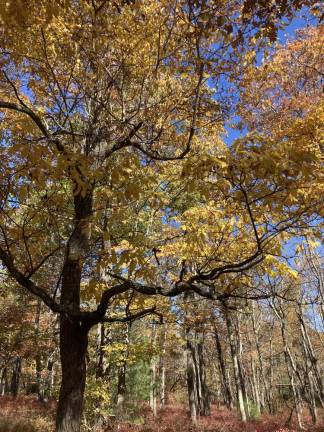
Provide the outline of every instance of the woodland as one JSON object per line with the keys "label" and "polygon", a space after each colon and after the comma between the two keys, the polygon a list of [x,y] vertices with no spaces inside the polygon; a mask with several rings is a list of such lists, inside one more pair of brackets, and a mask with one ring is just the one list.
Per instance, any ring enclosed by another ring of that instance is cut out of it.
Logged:
{"label": "woodland", "polygon": [[0,432],[186,432],[283,432],[324,431],[324,293],[323,240],[324,50],[323,3],[309,0],[0,0]]}

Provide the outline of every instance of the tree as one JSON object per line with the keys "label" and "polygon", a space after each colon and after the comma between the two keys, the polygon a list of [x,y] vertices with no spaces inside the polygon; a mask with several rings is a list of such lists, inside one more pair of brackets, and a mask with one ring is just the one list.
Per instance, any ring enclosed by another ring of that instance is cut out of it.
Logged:
{"label": "tree", "polygon": [[[60,353],[62,368],[62,379],[56,423],[58,432],[79,432],[86,375],[86,355],[89,329],[100,322],[130,321],[156,311],[155,307],[134,309],[133,300],[152,295],[174,296],[189,290],[211,299],[225,299],[234,295],[221,289],[221,276],[229,274],[239,274],[262,262],[267,253],[276,254],[279,246],[272,240],[290,229],[307,226],[308,219],[316,213],[316,201],[313,194],[302,197],[294,192],[303,167],[318,173],[317,160],[305,156],[301,165],[296,163],[294,177],[278,183],[268,176],[269,156],[261,161],[261,167],[255,167],[256,149],[252,149],[250,136],[229,150],[222,141],[223,108],[207,81],[212,74],[216,86],[218,76],[229,73],[234,60],[240,66],[242,57],[262,46],[266,36],[272,36],[279,24],[272,13],[256,11],[256,21],[249,19],[254,9],[247,8],[247,15],[237,13],[248,2],[216,1],[211,2],[93,1],[42,1],[8,2],[0,12],[4,30],[0,36],[2,76],[0,85],[1,131],[1,164],[0,173],[1,213],[0,258],[9,275],[60,316]],[[265,146],[270,155],[272,142],[268,139]],[[287,156],[288,146],[283,146],[281,157]],[[314,177],[306,176],[304,188]],[[119,315],[111,314],[119,304]],[[271,23],[271,33],[264,30]]]}

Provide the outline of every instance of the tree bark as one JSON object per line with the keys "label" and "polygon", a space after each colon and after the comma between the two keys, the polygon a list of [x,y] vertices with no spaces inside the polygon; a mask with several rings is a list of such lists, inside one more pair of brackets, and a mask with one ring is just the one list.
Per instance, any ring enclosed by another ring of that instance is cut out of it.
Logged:
{"label": "tree bark", "polygon": [[79,432],[83,409],[83,402],[86,378],[86,357],[88,338],[88,331],[77,321],[71,320],[67,317],[61,317],[60,345],[60,353],[62,369],[62,377],[56,421],[56,428],[57,432]]}
{"label": "tree bark", "polygon": [[13,365],[11,383],[10,388],[10,392],[13,397],[15,397],[18,395],[20,379],[21,369],[21,361],[20,357],[17,357],[14,362]]}
{"label": "tree bark", "polygon": [[[158,416],[157,415],[157,359],[155,355],[153,355],[151,360],[150,371],[150,406],[152,410],[153,416],[154,417]],[[157,332],[156,329],[156,325],[154,322],[152,325],[152,334],[151,338],[152,342],[152,346],[154,347],[156,343]]]}
{"label": "tree bark", "polygon": [[269,386],[267,381],[265,377],[263,362],[263,358],[259,339],[259,335],[256,323],[254,305],[253,300],[251,305],[252,309],[252,326],[254,335],[255,343],[257,349],[259,364],[260,370],[260,374],[262,383],[266,398],[269,411],[270,412],[272,411],[270,395]]}
{"label": "tree bark", "polygon": [[[62,378],[56,417],[56,432],[79,432],[81,423],[83,408],[83,402],[86,378],[86,356],[88,341],[88,335],[89,327],[77,319],[72,319],[70,315],[61,314],[60,319],[60,354],[62,370]],[[87,253],[88,247],[88,220],[91,214],[92,204],[92,194],[89,190],[86,195],[75,195],[74,200],[75,219],[74,226],[74,230],[69,240],[67,251],[62,273],[62,281],[60,302],[64,307],[72,312],[80,312],[80,288],[83,263]]]}
{"label": "tree bark", "polygon": [[224,397],[226,406],[230,409],[234,408],[233,407],[233,399],[230,388],[227,375],[226,372],[226,368],[225,361],[221,344],[219,335],[216,326],[214,326],[214,334],[216,345],[218,359],[221,373],[221,380],[224,392]]}
{"label": "tree bark", "polygon": [[247,418],[244,404],[243,389],[240,373],[238,360],[237,345],[235,339],[234,340],[233,328],[231,320],[228,309],[225,304],[224,311],[225,318],[228,334],[232,358],[233,363],[234,377],[237,393],[237,397],[241,418],[243,422],[246,422]]}
{"label": "tree bark", "polygon": [[34,328],[35,326],[35,345],[36,349],[35,364],[35,374],[37,389],[38,400],[43,402],[44,398],[44,391],[42,388],[42,378],[41,380],[42,365],[41,356],[38,344],[39,332],[40,321],[41,311],[41,300],[39,299],[38,298],[37,303],[36,310]]}
{"label": "tree bark", "polygon": [[116,412],[116,420],[118,421],[122,421],[124,417],[125,404],[126,384],[126,362],[125,360],[121,366],[119,366],[118,373],[117,395]]}
{"label": "tree bark", "polygon": [[295,380],[297,374],[296,371],[296,366],[289,347],[286,333],[286,318],[280,304],[278,306],[273,302],[271,306],[277,317],[280,323],[281,333],[286,364],[287,370],[288,375],[293,395],[294,406],[296,411],[297,422],[299,429],[303,429],[302,419],[301,412],[302,407],[300,394],[297,386]]}
{"label": "tree bark", "polygon": [[8,393],[8,381],[7,372],[7,368],[6,366],[2,369],[1,380],[0,391],[0,395],[3,396]]}
{"label": "tree bark", "polygon": [[192,353],[191,341],[189,339],[189,329],[186,329],[187,348],[186,352],[187,368],[187,380],[188,396],[190,415],[191,421],[195,426],[197,425],[198,409],[198,403],[197,384],[196,386],[197,381],[195,364],[194,359]]}
{"label": "tree bark", "polygon": [[197,375],[199,379],[198,383],[199,393],[198,391],[199,399],[199,412],[201,416],[210,416],[210,399],[209,390],[206,382],[206,378],[205,365],[203,353],[203,342],[202,335],[198,335],[196,334],[196,338],[198,336],[198,340],[196,340],[196,359]]}
{"label": "tree bark", "polygon": [[165,386],[166,380],[166,364],[165,366],[166,358],[165,359],[166,351],[166,330],[165,326],[163,326],[162,335],[162,343],[161,341],[162,347],[162,354],[160,360],[160,373],[161,377],[160,390],[160,404],[161,408],[164,408],[166,404],[166,384]]}
{"label": "tree bark", "polygon": [[116,417],[117,421],[122,421],[125,416],[125,407],[126,385],[126,381],[127,361],[129,353],[130,335],[130,324],[128,323],[124,325],[122,331],[123,337],[123,341],[125,345],[124,358],[121,364],[118,369],[118,378],[117,391],[116,412]]}

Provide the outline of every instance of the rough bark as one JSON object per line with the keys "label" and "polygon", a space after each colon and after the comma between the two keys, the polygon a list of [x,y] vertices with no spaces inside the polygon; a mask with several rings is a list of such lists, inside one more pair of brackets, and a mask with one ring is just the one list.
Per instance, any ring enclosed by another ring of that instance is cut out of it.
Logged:
{"label": "rough bark", "polygon": [[[56,428],[57,432],[79,432],[82,418],[84,392],[86,379],[86,356],[88,340],[88,327],[77,319],[61,313],[60,320],[60,354],[62,370],[62,378],[56,418]],[[91,215],[92,201],[92,196],[90,192],[84,196],[78,195],[74,197],[75,221],[75,227],[68,244],[67,251],[62,273],[61,300],[60,298],[61,305],[73,312],[80,312],[80,287],[83,262],[87,252],[88,238],[88,219]]]}

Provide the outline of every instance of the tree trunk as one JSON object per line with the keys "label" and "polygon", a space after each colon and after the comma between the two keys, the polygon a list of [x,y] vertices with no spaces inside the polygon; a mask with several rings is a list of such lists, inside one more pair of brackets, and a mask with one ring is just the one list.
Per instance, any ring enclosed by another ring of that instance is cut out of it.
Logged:
{"label": "tree trunk", "polygon": [[105,345],[105,328],[103,323],[99,323],[97,329],[97,334],[98,358],[96,370],[96,377],[99,378],[104,376],[104,349],[103,349]]}
{"label": "tree trunk", "polygon": [[235,331],[233,335],[236,339],[236,345],[237,361],[240,380],[243,396],[243,401],[246,415],[250,417],[250,404],[247,391],[246,381],[245,377],[246,377],[244,366],[242,359],[243,355],[243,347],[241,339],[240,320],[240,314],[238,311],[236,314],[236,320]]}
{"label": "tree trunk", "polygon": [[165,387],[166,377],[166,366],[165,364],[166,360],[165,356],[166,352],[166,329],[164,324],[162,332],[162,354],[160,360],[160,373],[161,377],[160,390],[160,404],[161,408],[164,408],[166,403],[166,394]]}
{"label": "tree trunk", "polygon": [[[157,415],[157,359],[155,355],[153,355],[151,360],[150,371],[150,406],[152,410],[153,416],[156,417]],[[157,334],[156,329],[156,325],[154,322],[152,325],[152,334],[151,338],[152,342],[152,346],[155,347]]]}
{"label": "tree trunk", "polygon": [[240,373],[238,359],[237,346],[236,342],[234,338],[232,322],[226,305],[224,308],[224,312],[229,339],[232,358],[233,363],[234,377],[237,393],[237,397],[241,418],[243,422],[246,422],[247,418],[244,403],[243,392],[243,388]]}
{"label": "tree trunk", "polygon": [[62,369],[62,379],[56,418],[56,428],[57,432],[79,432],[83,409],[83,401],[86,378],[86,357],[88,337],[88,331],[78,322],[63,316],[61,319],[60,344],[60,353]]}
{"label": "tree trunk", "polygon": [[324,389],[322,377],[322,373],[319,366],[318,361],[314,353],[312,343],[307,330],[307,325],[306,325],[301,307],[299,307],[298,317],[299,319],[302,338],[304,349],[305,354],[306,358],[310,361],[312,371],[314,375],[314,382],[316,386],[317,390],[317,397],[318,397],[322,407],[324,407]]}
{"label": "tree trunk", "polygon": [[226,372],[226,367],[222,348],[218,332],[216,326],[214,326],[214,334],[216,345],[218,359],[221,373],[221,380],[224,392],[224,397],[226,406],[230,409],[234,408],[233,407],[233,400],[228,379]]}
{"label": "tree trunk", "polygon": [[[84,393],[86,378],[86,356],[88,340],[88,334],[89,328],[77,319],[72,319],[69,315],[61,314],[60,319],[60,354],[62,370],[62,378],[58,405],[56,417],[56,432],[79,432],[82,418]],[[83,264],[88,248],[89,226],[89,218],[91,214],[92,204],[92,192],[88,191],[85,195],[76,195],[74,198],[74,207],[75,213],[74,230],[69,240],[67,251],[62,273],[62,281],[60,302],[63,307],[73,312],[80,312],[80,287]]]}
{"label": "tree trunk", "polygon": [[122,421],[124,417],[125,404],[126,384],[126,361],[124,361],[122,365],[119,367],[118,374],[117,394],[116,413],[116,420],[118,421]]}
{"label": "tree trunk", "polygon": [[45,400],[51,397],[52,395],[54,384],[54,372],[55,374],[54,361],[50,358],[48,358],[47,363],[47,372],[45,381],[44,386],[44,398]]}
{"label": "tree trunk", "polygon": [[40,353],[38,344],[39,336],[40,318],[41,314],[41,300],[39,299],[38,298],[37,303],[36,310],[34,328],[35,326],[35,347],[36,351],[35,362],[35,374],[37,389],[38,400],[43,402],[44,398],[44,392],[42,388],[42,381],[41,376],[42,366],[41,355]]}
{"label": "tree trunk", "polygon": [[118,370],[117,398],[116,405],[116,417],[117,421],[122,421],[125,416],[125,407],[126,385],[126,381],[127,361],[129,353],[130,335],[130,324],[128,323],[124,325],[122,332],[123,336],[123,342],[125,346],[124,359]]}
{"label": "tree trunk", "polygon": [[198,407],[198,403],[197,384],[196,386],[197,381],[195,364],[192,352],[191,341],[190,343],[188,332],[190,331],[186,328],[187,348],[186,352],[187,368],[187,379],[188,397],[190,414],[191,422],[195,425],[197,425]]}
{"label": "tree trunk", "polygon": [[258,357],[260,370],[260,374],[263,388],[265,393],[266,398],[269,411],[270,413],[272,409],[271,406],[270,392],[268,383],[265,377],[264,369],[263,364],[263,358],[259,339],[259,335],[256,323],[254,307],[254,303],[253,300],[251,304],[252,308],[252,326],[254,334],[255,343],[257,350]]}
{"label": "tree trunk", "polygon": [[7,367],[4,367],[2,371],[1,378],[0,395],[3,396],[8,393],[8,382],[7,371]]}
{"label": "tree trunk", "polygon": [[20,380],[21,368],[21,361],[20,357],[17,357],[14,362],[13,364],[12,375],[10,390],[11,395],[15,398],[18,394]]}
{"label": "tree trunk", "polygon": [[280,323],[281,333],[286,364],[287,370],[288,375],[293,395],[294,405],[296,411],[297,423],[299,429],[303,429],[301,409],[302,409],[301,403],[301,399],[299,391],[297,386],[295,382],[296,372],[296,366],[293,358],[291,354],[286,335],[286,318],[280,304],[278,306],[273,302],[271,306],[277,317]]}
{"label": "tree trunk", "polygon": [[[210,416],[210,399],[209,390],[206,381],[205,364],[203,354],[203,342],[202,335],[198,335],[198,341],[196,341],[196,357],[195,355],[196,360],[197,376],[199,379],[199,387],[198,385],[199,391],[198,393],[199,397],[199,412],[201,416]],[[197,339],[197,332],[196,337]]]}

